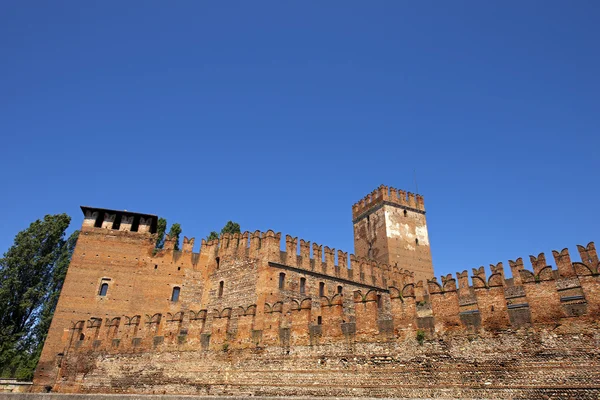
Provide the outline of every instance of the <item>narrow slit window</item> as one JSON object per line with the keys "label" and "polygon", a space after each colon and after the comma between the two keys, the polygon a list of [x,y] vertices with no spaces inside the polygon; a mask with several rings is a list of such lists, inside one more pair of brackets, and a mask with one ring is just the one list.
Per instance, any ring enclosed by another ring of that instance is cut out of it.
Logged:
{"label": "narrow slit window", "polygon": [[343,288],[342,286],[337,286],[337,292],[338,294],[342,294]]}
{"label": "narrow slit window", "polygon": [[173,302],[177,302],[179,298],[180,292],[180,287],[174,287],[172,291],[171,301]]}
{"label": "narrow slit window", "polygon": [[300,292],[301,294],[305,294],[306,282],[306,278],[300,278]]}
{"label": "narrow slit window", "polygon": [[416,245],[419,245],[419,241],[420,240],[416,239],[415,240]]}
{"label": "narrow slit window", "polygon": [[317,324],[320,325],[322,324],[322,316],[318,316],[317,319]]}
{"label": "narrow slit window", "polygon": [[324,296],[325,290],[325,286],[324,282],[320,282],[319,285],[319,296]]}
{"label": "narrow slit window", "polygon": [[285,273],[280,273],[279,276],[279,288],[280,290],[285,288]]}
{"label": "narrow slit window", "polygon": [[220,258],[218,257],[216,257],[216,269],[219,269],[220,265]]}
{"label": "narrow slit window", "polygon": [[220,281],[219,285],[218,296],[220,299],[223,295],[224,287],[224,281]]}
{"label": "narrow slit window", "polygon": [[101,296],[105,296],[107,295],[108,287],[108,283],[102,283],[100,287],[99,294]]}
{"label": "narrow slit window", "polygon": [[405,218],[407,215],[407,210],[405,210],[403,212]]}

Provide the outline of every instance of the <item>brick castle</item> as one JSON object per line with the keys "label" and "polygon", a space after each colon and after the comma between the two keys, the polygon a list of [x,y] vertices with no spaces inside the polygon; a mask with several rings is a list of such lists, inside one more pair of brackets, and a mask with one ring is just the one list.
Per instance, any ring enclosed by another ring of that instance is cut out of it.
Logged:
{"label": "brick castle", "polygon": [[355,255],[293,237],[271,231],[224,235],[218,240],[201,242],[199,253],[194,251],[194,239],[183,238],[182,251],[174,251],[174,240],[166,237],[164,249],[155,252],[157,215],[83,207],[84,221],[34,380],[34,391],[93,393],[134,393],[333,396],[495,398],[597,398],[600,393],[600,332],[597,322],[600,308],[599,260],[593,243],[578,247],[582,262],[572,262],[567,249],[553,252],[556,268],[549,266],[543,253],[531,258],[532,270],[526,269],[521,258],[509,262],[512,278],[506,278],[502,263],[473,270],[470,285],[468,271],[434,278],[423,197],[382,186],[353,206]]}

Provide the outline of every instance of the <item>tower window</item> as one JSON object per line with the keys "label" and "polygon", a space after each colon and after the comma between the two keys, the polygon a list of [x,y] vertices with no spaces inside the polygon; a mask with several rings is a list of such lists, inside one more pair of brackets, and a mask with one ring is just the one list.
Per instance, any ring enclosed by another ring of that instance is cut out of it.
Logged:
{"label": "tower window", "polygon": [[283,272],[279,274],[279,289],[284,289],[285,285],[285,272],[284,274]]}
{"label": "tower window", "polygon": [[85,339],[85,335],[84,333],[80,333],[79,338],[80,341],[83,341]]}
{"label": "tower window", "polygon": [[179,298],[180,292],[180,287],[174,287],[172,293],[171,301],[173,302],[177,302]]}
{"label": "tower window", "polygon": [[301,294],[305,294],[306,280],[306,278],[302,278],[304,277],[300,278],[300,292]]}
{"label": "tower window", "polygon": [[220,265],[220,258],[218,257],[216,257],[216,269],[219,269]]}
{"label": "tower window", "polygon": [[405,210],[403,212],[405,218],[407,215],[407,210]]}
{"label": "tower window", "polygon": [[419,240],[417,239],[419,238],[415,239],[415,242],[418,247],[419,244]]}
{"label": "tower window", "polygon": [[337,292],[338,294],[342,294],[343,288],[341,285],[339,286],[337,286]]}
{"label": "tower window", "polygon": [[220,281],[219,285],[218,296],[220,299],[223,295],[224,287],[224,281]]}
{"label": "tower window", "polygon": [[325,286],[324,282],[320,282],[319,285],[319,296],[324,296],[325,290]]}
{"label": "tower window", "polygon": [[318,316],[317,319],[317,324],[320,325],[322,324],[322,316]]}
{"label": "tower window", "polygon": [[107,295],[108,287],[108,283],[102,283],[99,291],[99,295],[101,296],[105,296]]}

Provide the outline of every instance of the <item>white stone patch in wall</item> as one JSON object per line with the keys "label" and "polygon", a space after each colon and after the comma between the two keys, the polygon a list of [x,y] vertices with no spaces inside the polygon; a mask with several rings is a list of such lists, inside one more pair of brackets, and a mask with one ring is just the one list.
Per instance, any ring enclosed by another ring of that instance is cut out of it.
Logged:
{"label": "white stone patch in wall", "polygon": [[417,240],[418,238],[420,244],[427,245],[429,245],[427,227],[425,226],[417,226],[416,228],[416,232]]}
{"label": "white stone patch in wall", "polygon": [[416,250],[415,246],[411,245],[417,238],[420,244],[429,246],[428,234],[426,226],[418,226],[413,230],[409,224],[398,222],[400,220],[407,218],[397,212],[389,210],[386,210],[385,215],[386,230],[389,238],[399,238],[405,240],[407,244],[406,248],[412,251]]}

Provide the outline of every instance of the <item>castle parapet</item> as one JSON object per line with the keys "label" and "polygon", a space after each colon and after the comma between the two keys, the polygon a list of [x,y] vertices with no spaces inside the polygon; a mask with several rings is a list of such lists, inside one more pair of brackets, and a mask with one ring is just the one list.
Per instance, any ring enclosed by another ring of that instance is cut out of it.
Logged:
{"label": "castle parapet", "polygon": [[128,212],[130,211],[123,211],[89,207],[85,206],[80,206],[84,215],[84,219],[82,225],[83,228],[96,228],[126,232],[133,232],[154,234],[157,230],[158,217],[156,215]]}
{"label": "castle parapet", "polygon": [[352,206],[353,219],[355,221],[372,210],[379,208],[382,204],[388,204],[397,206],[403,208],[424,213],[425,209],[423,196],[383,185],[380,185],[377,189],[367,195]]}

